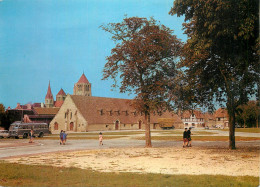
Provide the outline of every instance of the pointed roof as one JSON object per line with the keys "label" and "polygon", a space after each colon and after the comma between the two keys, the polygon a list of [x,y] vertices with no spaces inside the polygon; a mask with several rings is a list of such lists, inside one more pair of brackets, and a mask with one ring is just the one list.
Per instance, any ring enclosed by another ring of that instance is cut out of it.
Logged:
{"label": "pointed roof", "polygon": [[45,99],[53,99],[53,95],[51,91],[50,84],[50,80],[49,83],[47,93],[45,97]]}
{"label": "pointed roof", "polygon": [[89,84],[89,82],[84,73],[83,73],[78,82],[76,83],[85,83]]}
{"label": "pointed roof", "polygon": [[57,95],[56,96],[60,95],[64,96],[65,95],[66,97],[66,94],[62,88],[61,88]]}

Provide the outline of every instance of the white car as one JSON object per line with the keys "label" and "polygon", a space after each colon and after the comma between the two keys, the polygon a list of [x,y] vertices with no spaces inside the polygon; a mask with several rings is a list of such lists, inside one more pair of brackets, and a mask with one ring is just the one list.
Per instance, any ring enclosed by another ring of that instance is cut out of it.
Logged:
{"label": "white car", "polygon": [[0,130],[0,138],[5,138],[9,137],[9,133],[8,130]]}

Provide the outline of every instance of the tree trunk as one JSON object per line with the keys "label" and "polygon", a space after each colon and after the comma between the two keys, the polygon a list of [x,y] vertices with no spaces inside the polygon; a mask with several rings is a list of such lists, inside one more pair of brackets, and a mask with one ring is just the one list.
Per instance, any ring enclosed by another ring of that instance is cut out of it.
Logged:
{"label": "tree trunk", "polygon": [[228,110],[229,118],[229,149],[236,149],[235,142],[235,105],[233,100],[234,99],[229,97],[228,100],[227,106]]}
{"label": "tree trunk", "polygon": [[145,122],[146,120],[145,127],[145,134],[146,146],[144,147],[152,147],[151,140],[150,124],[150,116],[149,112],[145,112]]}

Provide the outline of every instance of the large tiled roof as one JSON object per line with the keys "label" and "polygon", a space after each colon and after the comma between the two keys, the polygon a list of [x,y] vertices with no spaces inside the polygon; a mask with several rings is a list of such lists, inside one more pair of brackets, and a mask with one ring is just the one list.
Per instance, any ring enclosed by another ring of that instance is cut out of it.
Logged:
{"label": "large tiled roof", "polygon": [[35,113],[41,115],[56,115],[58,112],[60,108],[34,108]]}
{"label": "large tiled roof", "polygon": [[47,93],[45,97],[45,99],[53,99],[53,95],[51,91],[50,85],[50,81],[49,83]]}
{"label": "large tiled roof", "polygon": [[182,119],[183,118],[191,118],[189,117],[193,114],[192,113],[196,116],[196,118],[200,119],[198,118],[204,118],[204,116],[202,112],[198,110],[192,110],[194,111],[188,110],[187,110],[185,111],[181,114]]}
{"label": "large tiled roof", "polygon": [[220,108],[217,110],[216,111],[214,115],[215,118],[228,118],[228,113],[226,109],[224,108]]}
{"label": "large tiled roof", "polygon": [[62,88],[61,88],[57,95],[56,96],[60,95],[65,96],[66,96],[66,94]]}
{"label": "large tiled roof", "polygon": [[55,101],[54,104],[55,107],[61,107],[64,102],[63,100],[61,101]]}
{"label": "large tiled roof", "polygon": [[[138,123],[139,120],[142,120],[144,123],[144,114],[137,113],[136,109],[131,105],[134,100],[126,99],[111,98],[99,97],[91,97],[75,95],[70,96],[80,112],[89,124],[99,124],[114,123],[118,119],[121,123],[125,123],[129,124]],[[175,115],[169,112],[166,112],[161,115],[155,114],[155,116],[152,112],[151,116],[150,123],[158,123],[158,118],[173,118]]]}
{"label": "large tiled roof", "polygon": [[84,73],[83,73],[78,82],[76,83],[88,83],[89,85],[89,82]]}

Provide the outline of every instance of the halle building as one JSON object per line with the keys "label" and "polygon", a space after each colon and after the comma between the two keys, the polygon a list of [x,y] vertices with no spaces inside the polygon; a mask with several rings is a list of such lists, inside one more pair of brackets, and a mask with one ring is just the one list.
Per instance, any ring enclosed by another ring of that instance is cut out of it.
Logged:
{"label": "halle building", "polygon": [[[83,73],[78,82],[74,84],[73,95],[67,95],[61,107],[58,112],[50,123],[49,129],[53,134],[58,133],[62,130],[73,132],[101,131],[112,130],[130,130],[145,129],[145,117],[143,113],[138,112],[132,105],[133,100],[127,99],[112,98],[102,97],[96,97],[92,96],[91,89],[91,85],[86,77]],[[150,116],[150,121],[151,129],[160,129],[165,119],[177,128],[184,128],[183,123],[179,116],[173,113],[166,111],[168,112],[161,113],[153,112]]]}

